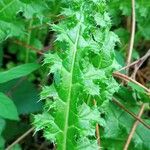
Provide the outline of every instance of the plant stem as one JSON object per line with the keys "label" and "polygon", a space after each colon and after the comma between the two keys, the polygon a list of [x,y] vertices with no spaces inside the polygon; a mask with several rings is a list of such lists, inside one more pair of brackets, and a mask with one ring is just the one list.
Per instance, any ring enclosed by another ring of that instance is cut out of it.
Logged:
{"label": "plant stem", "polygon": [[[128,54],[127,59],[127,65],[129,65],[131,61],[134,44],[135,32],[135,27],[136,23],[134,22],[136,22],[135,7],[135,0],[132,0],[132,22],[131,35],[129,47],[128,53],[127,56]],[[128,71],[129,71],[127,68],[127,73],[128,75]]]}
{"label": "plant stem", "polygon": [[[128,150],[129,145],[131,141],[136,129],[139,123],[139,122],[140,121],[136,120],[131,130],[125,145],[124,148],[124,150]],[[144,111],[145,105],[146,104],[142,104],[140,111],[138,115],[138,116],[140,119]]]}
{"label": "plant stem", "polygon": [[114,71],[113,76],[121,79],[125,81],[130,82],[128,81],[135,83],[136,84],[142,88],[148,93],[145,94],[149,95],[150,94],[150,90],[135,80],[125,75],[118,72],[115,72]]}
{"label": "plant stem", "polygon": [[127,65],[119,70],[117,71],[119,72],[130,67],[134,66],[135,65],[139,65],[145,61],[150,55],[150,48],[147,53],[142,57],[139,59],[128,65]]}
{"label": "plant stem", "polygon": [[[29,30],[27,40],[27,45],[30,45],[31,36],[32,30]],[[26,54],[25,61],[27,64],[29,60],[29,50],[31,49],[27,48],[26,50]],[[33,19],[31,19],[29,23],[29,28],[31,28],[33,23]]]}
{"label": "plant stem", "polygon": [[[99,126],[100,128],[99,124],[96,124],[96,133],[97,143],[99,147],[100,150],[101,141],[100,140],[100,135]],[[94,101],[94,106],[96,106],[96,102],[94,98],[93,103]]]}
{"label": "plant stem", "polygon": [[10,145],[4,150],[11,150],[13,147],[14,146],[20,142],[22,140],[34,130],[33,126],[32,128],[31,128],[21,136]]}
{"label": "plant stem", "polygon": [[23,42],[19,40],[16,40],[12,41],[16,44],[17,44],[29,50],[30,49],[31,49],[37,53],[38,54],[43,55],[44,53],[43,54],[42,50],[36,48],[30,45],[28,45],[28,44]]}
{"label": "plant stem", "polygon": [[141,123],[147,128],[150,129],[150,125],[146,124],[143,120],[130,111],[126,108],[118,101],[114,98],[112,100],[113,104],[114,103],[119,106],[119,107],[125,111],[137,120]]}

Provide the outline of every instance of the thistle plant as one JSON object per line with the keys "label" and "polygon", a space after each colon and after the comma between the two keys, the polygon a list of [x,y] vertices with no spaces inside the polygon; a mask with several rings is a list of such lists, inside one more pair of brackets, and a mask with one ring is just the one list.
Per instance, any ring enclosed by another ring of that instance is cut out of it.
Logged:
{"label": "thistle plant", "polygon": [[[57,24],[52,24],[51,27],[56,34],[56,39],[54,43],[54,50],[45,55],[44,63],[50,68],[49,74],[53,74],[53,83],[49,86],[44,86],[41,95],[41,100],[46,100],[43,113],[35,116],[33,124],[35,125],[36,131],[43,130],[44,137],[52,142],[54,142],[58,150],[90,150],[99,149],[95,133],[96,123],[103,127],[105,124],[105,120],[100,116],[101,112],[101,106],[106,106],[114,93],[118,89],[118,85],[112,76],[112,72],[118,66],[115,59],[114,47],[116,42],[118,41],[118,37],[114,33],[110,31],[111,25],[111,20],[107,11],[107,6],[105,0],[67,0],[65,6],[62,10],[61,14],[64,18]],[[95,100],[97,104],[93,104]]]}

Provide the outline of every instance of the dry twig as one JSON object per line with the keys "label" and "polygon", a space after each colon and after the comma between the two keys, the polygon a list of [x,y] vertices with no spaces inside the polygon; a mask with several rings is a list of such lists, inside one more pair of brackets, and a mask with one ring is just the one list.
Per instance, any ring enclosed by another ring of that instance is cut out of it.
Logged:
{"label": "dry twig", "polygon": [[16,44],[17,44],[24,47],[24,48],[31,49],[35,51],[37,51],[35,52],[41,55],[43,55],[43,53],[41,52],[42,51],[32,46],[27,44],[27,43],[17,40],[12,41]]}
{"label": "dry twig", "polygon": [[150,48],[148,51],[144,56],[130,64],[127,65],[119,70],[117,71],[119,72],[123,70],[136,65],[140,67],[143,63],[150,55]]}
{"label": "dry twig", "polygon": [[[132,0],[132,22],[131,35],[129,47],[127,59],[127,65],[129,65],[131,61],[133,48],[134,44],[135,32],[135,27],[136,23],[134,22],[136,22],[135,13],[135,0]],[[128,74],[128,70],[127,68],[127,72]]]}
{"label": "dry twig", "polygon": [[26,132],[22,135],[10,145],[4,150],[11,150],[13,147],[14,146],[20,142],[22,140],[34,130],[33,126],[32,128],[31,128]]}
{"label": "dry twig", "polygon": [[131,82],[136,84],[142,88],[148,93],[145,93],[149,95],[150,94],[150,90],[144,86],[140,83],[133,79],[129,77],[128,76],[118,72],[114,72],[116,73],[113,73],[113,76],[121,79],[127,82]]}
{"label": "dry twig", "polygon": [[[139,122],[140,121],[136,120],[131,130],[127,140],[124,147],[124,150],[127,150],[130,144],[132,138],[139,123]],[[144,111],[145,104],[144,103],[141,107],[140,111],[138,115],[138,118],[142,118],[141,117]]]}
{"label": "dry twig", "polygon": [[[99,124],[96,124],[96,132],[97,142],[100,150],[101,141],[100,140],[100,135],[99,128]],[[94,106],[96,106],[96,101],[94,99]]]}
{"label": "dry twig", "polygon": [[150,55],[150,50],[148,50],[148,51],[142,58],[144,59],[141,59],[141,61],[139,63],[135,64],[134,69],[134,73],[133,71],[132,77],[135,78],[137,73],[137,72],[142,65]]}
{"label": "dry twig", "polygon": [[141,123],[147,128],[150,129],[150,125],[146,124],[143,120],[130,111],[125,107],[118,101],[114,98],[112,100],[113,104],[114,103],[118,106],[129,114]]}

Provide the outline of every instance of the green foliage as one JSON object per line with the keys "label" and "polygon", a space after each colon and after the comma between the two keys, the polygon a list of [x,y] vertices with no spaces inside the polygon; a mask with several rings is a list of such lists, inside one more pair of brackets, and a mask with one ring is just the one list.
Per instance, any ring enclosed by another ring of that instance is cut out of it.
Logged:
{"label": "green foliage", "polygon": [[[62,1],[48,0],[40,1],[42,0],[1,0],[0,3],[0,57],[0,92],[2,92],[9,96],[10,100],[14,105],[10,105],[13,110],[13,106],[17,109],[19,115],[27,115],[40,111],[42,106],[42,102],[38,103],[39,99],[39,87],[33,84],[39,82],[44,82],[45,76],[45,69],[41,69],[37,72],[33,74],[32,72],[38,69],[39,65],[34,62],[38,62],[42,59],[37,60],[37,51],[42,50],[44,46],[48,46],[49,42],[46,38],[49,33],[48,29],[48,25],[50,22],[57,21],[57,15],[60,9],[60,5],[62,5]],[[28,122],[22,123],[22,120],[18,121],[6,121],[6,128],[2,128],[5,135],[3,139],[0,135],[0,149],[4,149],[5,139],[13,141],[15,137],[21,134],[26,131],[29,127]],[[9,128],[19,129],[8,132],[6,132]],[[8,114],[13,115],[13,113],[7,111]],[[2,109],[0,111],[7,112]],[[28,78],[24,76],[29,75]],[[33,46],[36,49],[32,49]],[[31,47],[27,45],[32,45]],[[4,100],[2,98],[2,103]],[[0,124],[1,129],[2,124]],[[34,83],[30,83],[34,81]],[[0,102],[1,105],[1,99]],[[13,124],[13,126],[10,125]],[[21,129],[24,128],[24,130]]]}
{"label": "green foliage", "polygon": [[0,118],[0,149],[4,149],[4,142],[5,144],[3,137],[1,136],[2,132],[4,129],[5,125],[5,121],[4,120]]}
{"label": "green foliage", "polygon": [[0,93],[0,101],[1,99],[0,108],[0,116],[7,119],[18,120],[18,115],[17,110],[14,104],[7,96],[2,93]]}
{"label": "green foliage", "polygon": [[26,0],[28,1],[22,0],[2,0],[0,3],[0,14],[1,18],[0,23],[0,41],[1,41],[8,38],[9,37],[13,37],[13,36],[17,37],[21,37],[25,35],[26,29],[26,19],[30,21],[31,20],[35,17],[39,20],[36,21],[37,25],[40,24],[41,24],[47,20],[48,20],[48,18],[44,19],[45,13],[46,13],[50,10],[49,6],[50,2],[50,0],[43,1],[39,0],[31,0],[33,1]]}
{"label": "green foliage", "polygon": [[137,96],[137,98],[144,102],[150,102],[150,95],[146,92],[145,91],[142,87],[138,86],[138,85],[131,82],[130,82],[127,84],[131,87],[133,87],[131,88],[135,91],[134,92]]}
{"label": "green foliage", "polygon": [[2,135],[2,131],[3,131],[5,127],[5,123],[6,124],[4,119],[7,119],[17,121],[19,120],[19,117],[16,106],[15,105],[11,99],[7,96],[4,94],[0,92],[0,149],[4,149],[5,140],[4,139],[1,135]]}
{"label": "green foliage", "polygon": [[[102,139],[103,143],[102,141],[103,146],[101,147],[107,147],[107,149],[111,150],[116,149],[114,150],[118,150],[122,149],[126,139],[127,139],[128,135],[129,134],[135,120],[129,115],[125,112],[120,109],[121,108],[116,108],[116,106],[112,104],[108,104],[106,107],[106,105],[101,108],[106,110],[102,110],[105,111],[107,120],[106,123],[107,125],[104,131],[101,131]],[[150,145],[150,141],[149,138],[145,138],[150,136],[150,132],[148,128],[147,130],[143,125],[139,124],[134,134],[133,139],[129,147],[129,150],[134,150],[132,149],[138,150],[149,149]],[[138,112],[138,108],[135,104],[131,106],[127,108],[129,108],[136,113]],[[108,143],[109,141],[109,145]]]}
{"label": "green foliage", "polygon": [[[36,104],[38,100],[38,94],[37,90],[35,90],[34,86],[30,83],[24,80],[22,82],[22,79],[14,81],[16,80],[13,79],[16,79],[20,77],[23,77],[38,69],[39,67],[40,66],[36,63],[30,63],[22,65],[21,65],[0,73],[0,93],[0,117],[2,117],[4,119],[8,119],[18,121],[19,119],[19,114],[25,114],[33,112],[40,110],[41,106],[41,104],[40,102],[37,106]],[[3,147],[4,143],[4,140],[1,136],[0,138],[2,146],[1,144],[0,146]],[[5,93],[7,93],[9,96],[9,97],[4,94]],[[17,87],[16,88],[16,84],[17,82]],[[20,85],[19,87],[18,85],[19,83]],[[1,93],[1,92],[5,92],[4,93]]]}
{"label": "green foliage", "polygon": [[2,83],[7,82],[14,79],[19,78],[23,76],[25,76],[38,69],[39,67],[39,65],[35,63],[31,63],[27,64],[24,64],[13,68],[8,70],[9,71],[1,72],[0,75],[0,83]]}
{"label": "green foliage", "polygon": [[[0,0],[0,86],[0,150],[5,149],[4,145],[7,145],[30,128],[29,118],[31,113],[35,113],[33,123],[35,127],[35,131],[43,130],[44,137],[51,142],[53,142],[58,150],[95,150],[99,148],[110,150],[118,150],[122,149],[134,123],[135,119],[118,107],[111,101],[113,96],[131,112],[138,114],[141,103],[145,103],[146,109],[143,115],[142,120],[149,124],[149,95],[139,86],[130,82],[125,86],[119,85],[113,77],[113,72],[126,64],[124,55],[127,49],[130,37],[131,0],[111,0],[109,1],[101,0],[13,0]],[[150,38],[150,14],[149,16],[150,7],[149,3],[145,1],[137,0],[135,5],[136,11],[136,30],[134,48],[132,59],[138,59],[149,47],[148,42]],[[145,150],[150,149],[150,132],[140,122],[129,146],[129,150]],[[100,134],[101,142],[100,147],[97,143],[95,132],[96,123],[100,126]],[[43,66],[38,65],[42,59],[41,53],[45,53],[44,57]],[[21,145],[15,145],[12,149],[21,149]],[[42,91],[39,97],[41,85],[43,85]],[[43,102],[45,104],[42,111]],[[116,45],[116,51],[113,50]],[[46,50],[51,49],[51,51]]]}
{"label": "green foliage", "polygon": [[[9,95],[11,99],[14,103],[16,106],[19,115],[20,114],[25,114],[34,113],[40,111],[42,107],[42,103],[37,101],[39,101],[39,92],[36,88],[34,84],[30,82],[26,79],[16,79],[18,80],[13,80],[6,83],[0,84],[0,91],[2,91],[4,93],[9,93]],[[17,88],[16,86],[17,84]]]}
{"label": "green foliage", "polygon": [[[45,87],[41,95],[41,99],[46,98],[47,100],[43,114],[35,116],[34,123],[36,127],[36,131],[43,129],[44,131],[44,136],[48,139],[55,142],[58,150],[75,149],[98,149],[98,147],[95,135],[95,130],[96,122],[102,126],[104,125],[104,120],[99,117],[98,107],[94,106],[93,101],[95,98],[99,104],[111,99],[114,92],[118,89],[118,85],[112,77],[112,71],[116,68],[114,57],[114,50],[115,42],[119,40],[114,33],[110,31],[111,23],[110,18],[106,10],[106,3],[101,1],[80,1],[69,1],[67,6],[62,13],[66,18],[57,25],[52,25],[52,29],[57,33],[55,44],[55,48],[57,52],[46,54],[44,64],[51,64],[50,70],[50,74],[54,74],[54,83],[49,87]],[[117,88],[112,89],[113,85]],[[103,23],[99,21],[103,19]]]}
{"label": "green foliage", "polygon": [[13,146],[12,150],[21,150],[21,148],[18,144],[14,146]]}
{"label": "green foliage", "polygon": [[[98,149],[98,147],[95,136],[95,124],[97,123],[104,129],[101,131],[102,147],[108,149],[122,149],[126,139],[134,122],[133,118],[118,108],[110,102],[112,96],[118,89],[118,85],[112,76],[112,72],[119,67],[115,59],[115,55],[113,50],[116,42],[119,41],[117,36],[112,32],[110,31],[111,25],[111,20],[107,12],[106,3],[103,1],[85,1],[80,0],[78,1],[72,1],[67,3],[61,14],[65,18],[57,25],[52,24],[51,27],[57,34],[55,44],[55,51],[45,55],[44,64],[50,65],[50,70],[49,74],[54,74],[54,79],[53,84],[49,86],[45,86],[41,94],[41,100],[46,98],[46,103],[42,114],[35,116],[34,124],[36,127],[36,131],[43,130],[46,138],[56,144],[57,149],[63,150],[71,148],[72,149]],[[122,88],[119,92],[119,99],[132,99],[132,103],[128,101],[123,104],[136,113],[138,112],[138,101],[148,102],[150,97],[143,98],[139,93],[145,96],[145,91],[138,90],[140,86],[130,86],[134,89],[131,91],[127,88]],[[150,134],[141,124],[137,129],[129,149],[149,149],[149,142],[143,138]],[[125,16],[130,11],[124,7],[122,7],[124,3],[119,3],[118,1],[117,5],[122,5],[119,7]],[[126,41],[128,40],[129,34],[121,28],[118,33],[126,34]],[[97,102],[97,106],[94,106],[93,102],[94,98]],[[98,117],[97,114],[102,114],[106,117]],[[131,93],[130,95],[126,95],[126,93]],[[125,2],[125,4],[131,4]]]}
{"label": "green foliage", "polygon": [[[122,0],[124,1],[116,0],[112,0],[114,1],[109,1],[108,4],[111,16],[112,16],[112,21],[113,25],[116,30],[115,31],[119,36],[121,41],[121,45],[120,49],[123,50],[125,49],[127,44],[129,40],[129,30],[127,26],[129,26],[131,23],[129,18],[131,18],[131,1],[129,0]],[[135,4],[136,14],[136,27],[135,42],[134,46],[136,50],[142,50],[142,48],[145,48],[143,42],[144,41],[149,41],[150,37],[150,30],[149,32],[150,24],[150,16],[148,12],[150,11],[150,6],[148,1],[138,0],[136,0]],[[125,24],[123,20],[127,19],[128,17],[128,22],[127,20]],[[119,29],[118,27],[119,25]],[[124,24],[126,25],[123,25]]]}

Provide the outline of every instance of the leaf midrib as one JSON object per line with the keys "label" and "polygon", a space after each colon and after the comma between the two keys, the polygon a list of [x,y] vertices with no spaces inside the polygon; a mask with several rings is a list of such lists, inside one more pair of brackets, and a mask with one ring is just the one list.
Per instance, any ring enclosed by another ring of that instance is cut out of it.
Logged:
{"label": "leaf midrib", "polygon": [[72,86],[73,77],[73,73],[75,62],[77,51],[79,36],[80,35],[81,23],[79,23],[79,28],[77,33],[75,42],[74,46],[74,50],[72,51],[74,51],[73,56],[71,68],[71,73],[70,71],[71,75],[71,80],[69,85],[69,89],[67,101],[67,102],[66,117],[64,130],[64,134],[63,149],[61,150],[66,150],[67,139],[68,125],[69,118],[70,104],[71,100]]}

